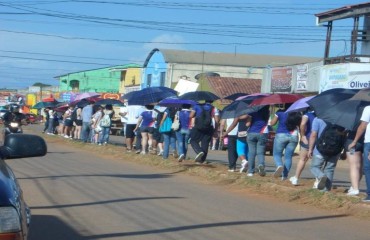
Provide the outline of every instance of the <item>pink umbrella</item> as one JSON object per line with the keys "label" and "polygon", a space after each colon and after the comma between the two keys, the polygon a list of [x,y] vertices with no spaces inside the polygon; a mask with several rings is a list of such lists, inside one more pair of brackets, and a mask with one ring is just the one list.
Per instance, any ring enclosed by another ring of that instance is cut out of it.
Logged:
{"label": "pink umbrella", "polygon": [[248,99],[249,97],[262,96],[267,96],[271,94],[265,93],[253,93],[255,94],[244,95],[246,96],[241,96],[235,99],[236,101],[246,99],[246,98]]}
{"label": "pink umbrella", "polygon": [[100,96],[101,94],[93,92],[85,92],[87,93],[83,93],[77,94],[75,98],[74,97],[74,102],[77,101],[79,101],[83,99],[86,99]]}

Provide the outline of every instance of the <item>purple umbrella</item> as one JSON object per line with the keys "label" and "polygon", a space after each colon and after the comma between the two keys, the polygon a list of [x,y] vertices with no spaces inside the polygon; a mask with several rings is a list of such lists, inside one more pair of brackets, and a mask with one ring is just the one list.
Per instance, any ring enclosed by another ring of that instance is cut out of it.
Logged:
{"label": "purple umbrella", "polygon": [[83,93],[77,94],[77,95],[74,99],[73,101],[76,102],[74,101],[78,101],[80,100],[89,98],[96,97],[100,96],[101,94],[93,92],[85,92],[87,93]]}
{"label": "purple umbrella", "polygon": [[183,99],[173,98],[167,98],[160,101],[158,105],[162,106],[171,107],[179,108],[182,107],[183,104],[195,105],[198,103],[192,100]]}
{"label": "purple umbrella", "polygon": [[291,112],[296,111],[294,112],[301,111],[302,111],[309,107],[308,103],[307,105],[307,101],[308,101],[314,97],[316,96],[308,96],[310,97],[306,97],[298,100],[293,103],[286,111],[287,112]]}

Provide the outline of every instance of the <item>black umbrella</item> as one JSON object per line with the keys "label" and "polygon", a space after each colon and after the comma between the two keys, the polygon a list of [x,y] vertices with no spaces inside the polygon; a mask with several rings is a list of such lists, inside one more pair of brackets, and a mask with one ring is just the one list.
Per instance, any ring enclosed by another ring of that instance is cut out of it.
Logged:
{"label": "black umbrella", "polygon": [[316,113],[316,116],[320,118],[325,121],[338,125],[350,130],[355,130],[359,124],[360,120],[363,110],[366,106],[370,105],[370,101],[354,100],[349,99],[342,101],[328,109],[324,111],[320,111],[320,113]]}
{"label": "black umbrella", "polygon": [[128,99],[128,104],[131,105],[145,105],[157,103],[163,99],[167,98],[168,97],[176,97],[178,93],[174,90],[166,87],[148,87],[150,88],[145,88],[141,90],[133,92],[131,96]]}
{"label": "black umbrella", "polygon": [[318,116],[323,112],[327,111],[328,110],[332,107],[340,102],[350,98],[354,96],[359,90],[351,89],[335,88],[337,89],[331,89],[323,92],[319,94],[313,98],[308,101],[307,102],[308,105],[314,110],[316,115]]}
{"label": "black umbrella", "polygon": [[261,106],[249,106],[249,103],[247,103],[243,101],[235,101],[223,109],[221,115],[221,119],[236,118],[243,115],[248,114],[259,111],[261,109],[266,106],[259,105]]}
{"label": "black umbrella", "polygon": [[241,100],[237,100],[225,107],[222,111],[221,118],[224,119],[231,118],[235,118],[245,114],[249,114],[258,111],[264,107],[263,105],[254,106],[250,106],[250,103],[255,99],[257,99],[265,96],[265,94],[261,94],[259,95],[251,95],[247,96]]}
{"label": "black umbrella", "polygon": [[91,103],[91,101],[87,99],[83,99],[79,101],[74,105],[77,106],[79,108],[83,108]]}
{"label": "black umbrella", "polygon": [[118,106],[122,106],[125,104],[119,100],[113,99],[101,99],[96,102],[95,103],[95,104],[102,105],[106,105],[108,104]]}
{"label": "black umbrella", "polygon": [[225,97],[224,99],[235,101],[236,99],[243,96],[247,96],[249,94],[245,93],[243,93],[237,92],[239,93],[234,93],[230,95]]}
{"label": "black umbrella", "polygon": [[50,102],[39,102],[37,103],[33,106],[31,107],[34,109],[48,108],[46,107],[52,108],[57,107],[55,106],[61,102],[56,101],[52,101]]}
{"label": "black umbrella", "polygon": [[208,101],[214,101],[220,99],[218,96],[211,92],[207,91],[195,91],[193,92],[189,92],[184,94],[179,97],[180,99],[184,99],[198,101],[203,101],[201,100]]}

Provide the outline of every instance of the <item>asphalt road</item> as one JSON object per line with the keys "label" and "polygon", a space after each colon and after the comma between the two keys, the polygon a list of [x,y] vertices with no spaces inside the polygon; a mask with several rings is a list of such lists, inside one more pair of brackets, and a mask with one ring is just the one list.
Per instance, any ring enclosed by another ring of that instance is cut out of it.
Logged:
{"label": "asphalt road", "polygon": [[277,200],[262,197],[251,192],[240,194],[224,187],[204,184],[195,178],[175,173],[168,170],[161,170],[104,156],[100,156],[72,146],[61,144],[57,138],[47,138],[48,148],[47,156],[40,158],[18,159],[7,161],[14,171],[24,191],[24,196],[32,211],[32,219],[30,233],[30,240],[127,239],[223,239],[305,239],[309,240],[316,239],[369,239],[368,221],[358,219]]}

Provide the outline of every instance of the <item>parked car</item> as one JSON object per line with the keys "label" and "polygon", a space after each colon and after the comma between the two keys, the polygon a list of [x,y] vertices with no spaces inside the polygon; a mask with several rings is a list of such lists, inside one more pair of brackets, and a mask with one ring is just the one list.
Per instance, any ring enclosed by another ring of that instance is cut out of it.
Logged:
{"label": "parked car", "polygon": [[28,235],[28,228],[30,223],[31,217],[30,211],[23,198],[22,191],[11,168],[6,163],[6,159],[20,158],[42,156],[46,155],[47,147],[45,142],[40,136],[25,134],[10,134],[5,137],[3,146],[0,146],[0,239],[9,239],[26,240]]}
{"label": "parked car", "polygon": [[[274,145],[275,132],[271,126],[268,126],[268,131],[269,129],[266,145],[265,152],[267,152],[270,154],[268,155],[273,155],[273,143]],[[221,144],[221,149],[223,150],[227,150],[228,142],[228,138],[226,137]]]}

